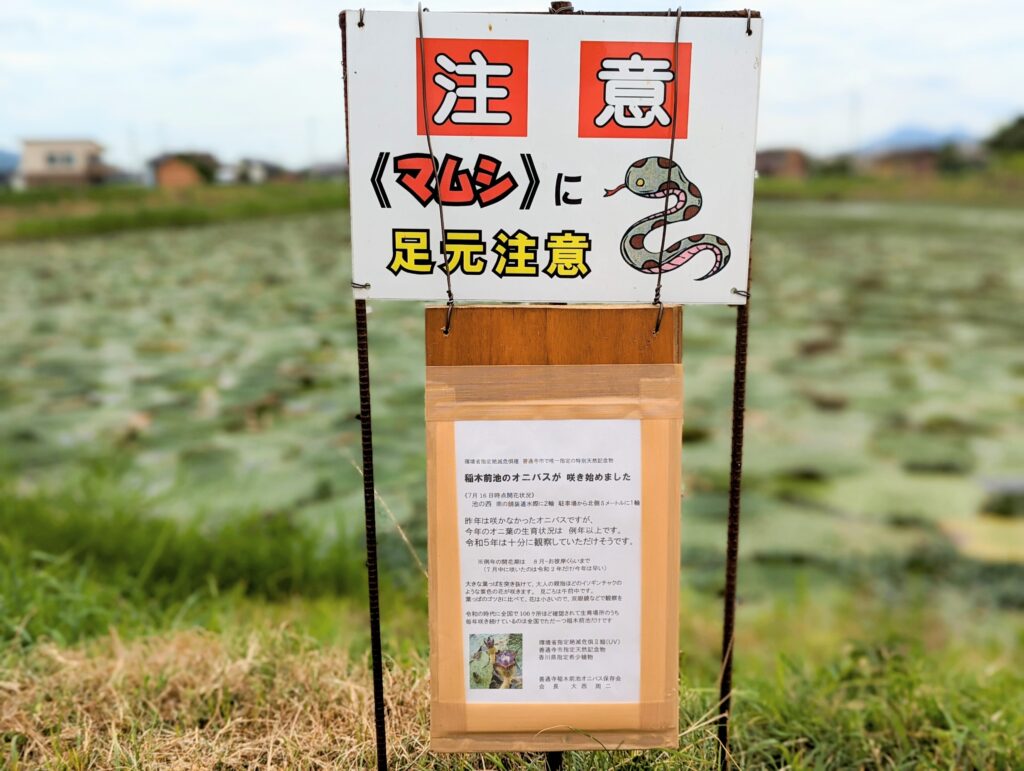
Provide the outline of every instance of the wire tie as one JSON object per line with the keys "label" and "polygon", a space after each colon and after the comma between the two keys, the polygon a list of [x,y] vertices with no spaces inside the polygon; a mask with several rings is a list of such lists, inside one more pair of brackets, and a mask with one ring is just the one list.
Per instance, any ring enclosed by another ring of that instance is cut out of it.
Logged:
{"label": "wire tie", "polygon": [[453,299],[450,298],[447,304],[445,325],[442,331],[444,336],[448,336],[451,330],[451,325],[455,303]]}
{"label": "wire tie", "polygon": [[365,8],[360,8],[358,12],[358,21],[357,26],[361,28],[365,26]]}
{"label": "wire tie", "polygon": [[751,11],[748,7],[746,10],[746,36],[752,36],[751,17]]}
{"label": "wire tie", "polygon": [[[674,149],[676,138],[678,95],[678,78],[676,74],[678,70],[678,55],[680,26],[682,11],[682,7],[678,6],[675,13],[675,19],[672,66],[673,78],[673,101],[669,155],[669,161],[674,163]],[[660,307],[654,331],[654,335],[659,332],[664,310],[661,299],[664,253],[666,241],[667,225],[662,229],[656,285],[652,304]],[[663,211],[663,218],[668,216],[670,197],[667,193],[664,197],[665,203]]]}
{"label": "wire tie", "polygon": [[[447,231],[444,214],[444,207],[439,183],[440,173],[436,156],[433,151],[432,138],[430,127],[431,119],[428,115],[427,104],[426,56],[425,52],[426,44],[423,21],[423,13],[427,11],[420,2],[417,9],[420,70],[420,89],[423,95],[421,111],[427,147],[433,170],[433,177],[437,186],[436,199],[440,228],[442,251],[446,245]],[[448,306],[445,325],[443,332],[447,337],[451,328],[451,322],[454,300],[450,269],[441,267],[445,277]]]}

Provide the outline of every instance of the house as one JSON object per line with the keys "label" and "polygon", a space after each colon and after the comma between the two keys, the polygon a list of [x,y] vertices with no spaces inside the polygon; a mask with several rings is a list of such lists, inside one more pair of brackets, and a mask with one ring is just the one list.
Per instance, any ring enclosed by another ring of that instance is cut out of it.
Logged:
{"label": "house", "polygon": [[807,177],[810,169],[810,160],[806,153],[798,149],[792,148],[782,148],[758,151],[756,155],[756,169],[760,177],[780,177],[798,179],[803,179]]}
{"label": "house", "polygon": [[252,184],[262,184],[266,182],[283,179],[291,176],[284,167],[269,161],[249,158],[243,158],[237,165],[236,182]]}
{"label": "house", "polygon": [[302,170],[300,174],[302,178],[313,180],[322,180],[343,181],[348,179],[348,168],[346,164],[338,162],[324,162],[314,164]]}
{"label": "house", "polygon": [[218,168],[215,177],[216,184],[225,185],[237,184],[239,180],[239,166],[236,164],[221,164]]}
{"label": "house", "polygon": [[16,188],[26,189],[53,186],[81,187],[103,183],[114,173],[114,169],[102,161],[103,147],[94,141],[85,139],[60,139],[56,140],[22,140],[22,151],[15,181]]}
{"label": "house", "polygon": [[178,152],[161,154],[148,162],[152,183],[157,187],[167,189],[183,189],[208,184],[214,181],[219,165],[214,155],[203,152]]}
{"label": "house", "polygon": [[897,150],[870,157],[867,161],[867,166],[871,173],[883,177],[928,177],[936,175],[939,168],[940,152],[938,148],[923,147]]}

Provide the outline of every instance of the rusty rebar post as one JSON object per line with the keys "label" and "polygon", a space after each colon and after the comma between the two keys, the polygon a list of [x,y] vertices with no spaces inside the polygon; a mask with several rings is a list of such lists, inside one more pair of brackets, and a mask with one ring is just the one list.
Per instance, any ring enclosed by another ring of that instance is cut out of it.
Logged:
{"label": "rusty rebar post", "polygon": [[732,416],[732,430],[725,583],[720,691],[719,698],[720,717],[718,722],[719,766],[724,771],[730,768],[729,723],[731,711],[733,654],[734,646],[737,583],[742,469],[749,319],[749,301],[737,307]]}
{"label": "rusty rebar post", "polygon": [[355,303],[356,332],[359,388],[362,455],[368,589],[374,705],[374,719],[376,743],[376,764],[378,771],[387,771],[387,755],[380,612],[373,455],[372,438],[371,399],[368,354],[367,315],[365,300],[357,299]]}

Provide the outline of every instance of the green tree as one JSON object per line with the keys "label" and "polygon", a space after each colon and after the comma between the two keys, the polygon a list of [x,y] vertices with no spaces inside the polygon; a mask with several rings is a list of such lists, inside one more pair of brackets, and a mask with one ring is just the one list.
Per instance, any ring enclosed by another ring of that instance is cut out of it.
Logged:
{"label": "green tree", "polygon": [[1006,153],[1024,152],[1024,115],[1020,115],[1013,121],[997,130],[985,143],[988,148],[995,152]]}

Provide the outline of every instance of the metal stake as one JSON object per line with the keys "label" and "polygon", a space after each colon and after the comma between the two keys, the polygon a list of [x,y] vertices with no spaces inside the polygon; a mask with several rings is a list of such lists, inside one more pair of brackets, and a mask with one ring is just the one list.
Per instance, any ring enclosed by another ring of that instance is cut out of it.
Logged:
{"label": "metal stake", "polygon": [[360,411],[362,454],[368,586],[376,747],[376,764],[378,771],[387,771],[387,758],[382,649],[381,642],[379,590],[374,483],[370,384],[368,354],[367,318],[365,300],[356,299],[355,307]]}
{"label": "metal stake", "polygon": [[731,708],[732,684],[732,670],[734,642],[741,488],[749,317],[749,303],[737,306],[732,417],[732,432],[724,609],[723,622],[722,653],[718,732],[720,770],[727,771],[731,766],[731,757],[729,749],[729,723]]}

